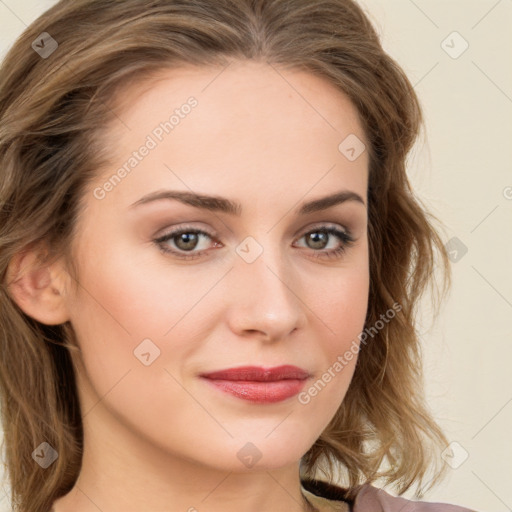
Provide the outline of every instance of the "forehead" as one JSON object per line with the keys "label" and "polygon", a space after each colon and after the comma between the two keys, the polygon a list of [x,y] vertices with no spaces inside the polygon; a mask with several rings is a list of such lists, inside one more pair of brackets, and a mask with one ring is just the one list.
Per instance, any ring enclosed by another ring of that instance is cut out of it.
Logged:
{"label": "forehead", "polygon": [[112,165],[103,176],[104,180],[114,170],[127,162],[136,150],[152,139],[152,149],[130,172],[130,186],[117,186],[114,194],[120,201],[137,200],[134,194],[153,191],[159,185],[205,193],[217,192],[235,197],[243,187],[255,194],[260,190],[268,194],[268,190],[290,190],[290,182],[297,187],[296,194],[303,195],[310,189],[318,195],[342,184],[362,192],[366,187],[367,151],[352,162],[342,151],[345,140],[358,140],[362,148],[366,142],[357,110],[346,95],[325,79],[301,70],[279,68],[266,63],[234,62],[225,67],[197,67],[187,66],[174,69],[163,69],[146,80],[126,88],[115,98],[115,111],[119,119],[107,133],[105,142],[112,148]]}
{"label": "forehead", "polygon": [[[341,133],[348,128],[358,129],[360,122],[357,110],[346,95],[326,79],[307,71],[291,68],[285,69],[269,63],[246,61],[235,61],[225,66],[198,67],[182,65],[175,68],[164,68],[152,72],[149,76],[121,89],[112,100],[112,106],[119,118],[111,129],[118,129],[119,134],[134,127],[143,128],[137,122],[145,118],[161,119],[194,96],[201,104],[201,111],[204,117],[216,107],[222,107],[224,119],[231,114],[233,120],[244,114],[257,121],[259,114],[275,124],[286,120],[286,113],[293,109],[295,117],[300,113],[311,122],[316,118],[312,126],[323,125]],[[277,107],[276,111],[269,112],[269,107]],[[360,134],[364,139],[364,134],[359,130]]]}

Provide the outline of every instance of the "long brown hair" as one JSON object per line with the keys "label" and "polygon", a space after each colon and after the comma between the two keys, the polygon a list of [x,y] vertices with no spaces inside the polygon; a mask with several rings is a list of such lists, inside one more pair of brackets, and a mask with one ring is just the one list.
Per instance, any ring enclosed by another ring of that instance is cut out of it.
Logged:
{"label": "long brown hair", "polygon": [[[160,70],[184,64],[225,66],[234,60],[259,60],[278,67],[304,70],[324,78],[345,93],[356,106],[367,137],[370,160],[368,197],[370,268],[370,294],[366,325],[370,329],[396,302],[401,306],[395,317],[378,330],[360,352],[354,376],[344,400],[332,421],[302,460],[303,478],[314,478],[323,467],[326,475],[342,467],[350,488],[382,476],[401,493],[424,480],[436,481],[442,472],[429,473],[437,459],[433,457],[447,442],[425,405],[422,390],[421,350],[415,322],[419,299],[429,287],[438,292],[433,275],[439,258],[445,293],[451,280],[447,255],[430,214],[413,194],[406,173],[406,157],[421,130],[422,114],[416,94],[401,68],[383,51],[376,32],[360,7],[353,0],[60,0],[26,29],[4,58],[0,73],[0,385],[6,463],[15,511],[47,512],[54,500],[70,491],[80,471],[83,445],[82,424],[71,351],[78,350],[71,323],[47,326],[24,314],[9,294],[8,269],[13,256],[44,241],[48,260],[64,255],[74,267],[69,251],[85,188],[108,161],[108,148],[102,147],[101,131],[117,119],[112,109],[117,92],[128,84],[146,81]],[[31,455],[44,440],[58,452],[58,459],[44,471]],[[44,40],[53,53],[44,56],[31,45],[38,37]]]}

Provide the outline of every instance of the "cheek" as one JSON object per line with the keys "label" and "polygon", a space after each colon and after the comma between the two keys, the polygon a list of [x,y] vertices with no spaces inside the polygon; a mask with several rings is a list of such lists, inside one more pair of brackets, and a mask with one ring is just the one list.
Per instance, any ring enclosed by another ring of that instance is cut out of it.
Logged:
{"label": "cheek", "polygon": [[320,289],[317,285],[316,301],[317,310],[321,312],[320,316],[331,335],[325,338],[326,342],[325,348],[329,351],[331,357],[353,340],[363,329],[368,306],[369,290],[369,276],[368,257],[365,245],[350,259],[345,266],[335,270],[330,269],[323,280],[324,284]]}
{"label": "cheek", "polygon": [[321,317],[330,329],[332,334],[339,336],[343,338],[348,334],[353,334],[354,330],[362,329],[368,305],[368,279],[366,275],[346,272],[348,273],[337,280],[333,280],[322,288],[318,298],[319,311],[322,311]]}
{"label": "cheek", "polygon": [[[129,371],[134,379],[138,373],[144,373],[143,382],[153,368],[159,366],[159,358],[163,353],[162,339],[165,333],[172,329],[186,313],[189,301],[180,291],[187,285],[178,278],[173,280],[173,288],[169,287],[151,266],[142,264],[136,257],[132,258],[126,256],[132,253],[119,250],[110,252],[108,248],[96,257],[94,253],[84,256],[80,274],[80,286],[71,306],[71,322],[76,333],[81,350],[81,359],[90,379],[94,384],[96,393],[102,396]],[[155,362],[149,367],[143,364],[149,360]]]}
{"label": "cheek", "polygon": [[368,306],[369,286],[369,274],[367,254],[363,250],[358,256],[357,263],[342,269],[322,287],[321,293],[317,293],[316,310],[322,313],[318,315],[320,324],[324,325],[324,335],[317,338],[320,342],[321,362],[319,370],[310,384],[299,396],[299,402],[309,410],[311,414],[328,421],[335,413],[342,401],[350,384],[356,365],[360,346],[359,335],[363,331]]}
{"label": "cheek", "polygon": [[72,321],[90,331],[93,325],[98,326],[100,332],[109,331],[109,337],[116,339],[124,346],[133,347],[145,338],[162,338],[182,322],[214,283],[213,275],[208,277],[207,270],[198,269],[193,272],[177,265],[166,265],[165,259],[156,248],[145,246],[136,247],[123,240],[114,240],[99,255],[91,254],[91,258],[84,257],[80,281],[82,286],[74,308],[76,316]]}
{"label": "cheek", "polygon": [[320,435],[335,414],[342,402],[348,389],[354,373],[358,358],[360,345],[359,336],[363,329],[367,308],[367,278],[362,277],[350,279],[350,287],[346,280],[343,292],[327,289],[324,299],[326,305],[322,319],[329,328],[329,334],[320,337],[320,345],[317,349],[320,354],[318,370],[308,384],[298,396],[298,402],[304,409],[308,417],[316,418],[316,436]]}

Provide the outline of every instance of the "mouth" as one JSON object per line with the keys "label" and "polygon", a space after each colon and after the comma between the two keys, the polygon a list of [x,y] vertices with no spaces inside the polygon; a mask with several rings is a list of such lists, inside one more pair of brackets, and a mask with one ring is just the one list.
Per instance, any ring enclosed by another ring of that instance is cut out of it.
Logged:
{"label": "mouth", "polygon": [[209,384],[218,390],[244,400],[257,403],[273,403],[282,401],[292,397],[301,391],[310,375],[306,370],[293,365],[285,365],[280,367],[267,368],[251,366],[240,367],[216,371],[199,375]]}

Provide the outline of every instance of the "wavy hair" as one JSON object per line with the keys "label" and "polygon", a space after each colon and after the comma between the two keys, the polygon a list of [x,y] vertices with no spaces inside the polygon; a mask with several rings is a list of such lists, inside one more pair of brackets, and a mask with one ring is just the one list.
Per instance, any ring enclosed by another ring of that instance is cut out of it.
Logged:
{"label": "wavy hair", "polygon": [[[361,350],[348,392],[331,422],[301,461],[302,479],[315,479],[321,472],[333,483],[338,469],[345,471],[349,494],[360,484],[382,478],[402,492],[425,481],[447,441],[424,402],[420,339],[415,326],[419,301],[431,284],[433,305],[440,295],[433,271],[443,270],[443,294],[448,290],[451,279],[447,255],[432,216],[415,195],[406,176],[406,158],[422,129],[422,116],[418,98],[404,72],[383,49],[376,32],[364,11],[351,0],[61,0],[32,23],[9,49],[0,69],[0,392],[5,455],[14,511],[46,512],[55,500],[72,489],[81,467],[83,444],[82,423],[71,352],[78,350],[72,324],[45,325],[23,313],[9,293],[8,270],[13,256],[42,243],[48,249],[41,265],[64,255],[74,269],[70,251],[85,190],[110,157],[100,134],[116,119],[112,109],[119,92],[129,84],[148,82],[161,71],[182,65],[225,66],[236,60],[261,61],[279,67],[306,71],[324,78],[348,96],[357,109],[369,144],[368,229],[370,260],[370,285],[366,327],[370,328],[397,302],[401,309]],[[55,463],[43,471],[31,456],[44,439],[60,454]],[[56,50],[43,58],[31,44],[45,31],[59,44]],[[440,477],[442,470],[429,479],[430,485]]]}

